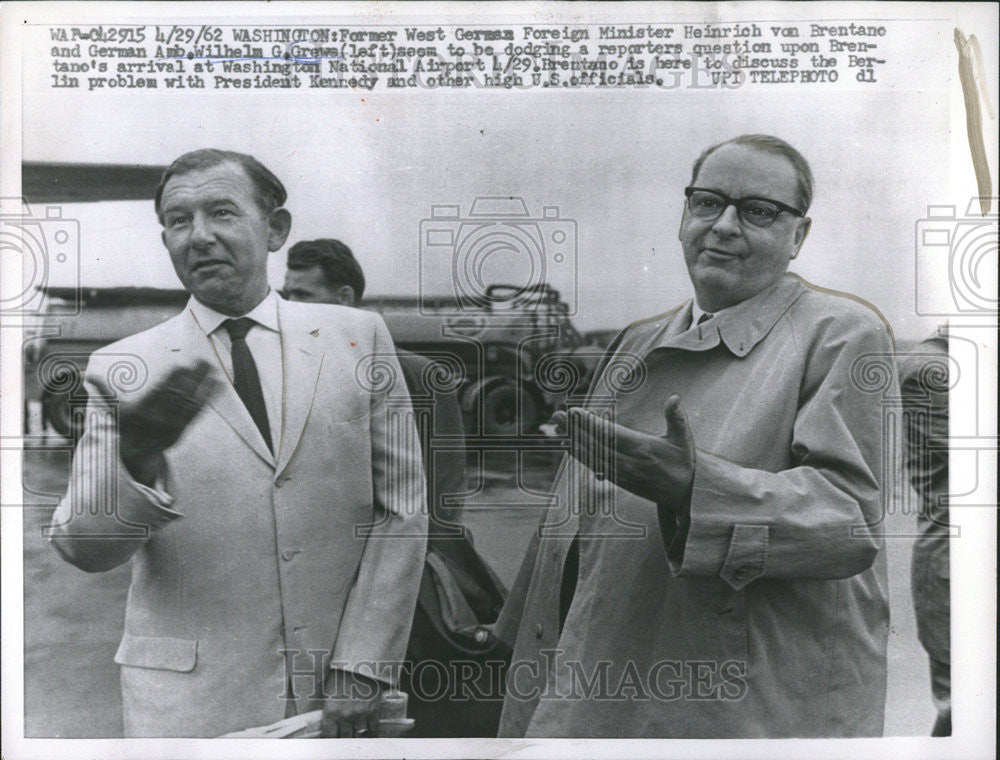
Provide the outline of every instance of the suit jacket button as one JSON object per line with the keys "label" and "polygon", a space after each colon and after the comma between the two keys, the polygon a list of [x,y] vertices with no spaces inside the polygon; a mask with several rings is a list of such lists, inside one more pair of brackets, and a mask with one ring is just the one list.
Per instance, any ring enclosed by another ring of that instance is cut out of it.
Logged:
{"label": "suit jacket button", "polygon": [[282,552],[281,556],[284,561],[289,561],[299,552],[292,550],[288,550],[283,552]]}
{"label": "suit jacket button", "polygon": [[543,635],[543,629],[540,624],[536,624],[534,628],[534,635],[536,639],[541,639]]}

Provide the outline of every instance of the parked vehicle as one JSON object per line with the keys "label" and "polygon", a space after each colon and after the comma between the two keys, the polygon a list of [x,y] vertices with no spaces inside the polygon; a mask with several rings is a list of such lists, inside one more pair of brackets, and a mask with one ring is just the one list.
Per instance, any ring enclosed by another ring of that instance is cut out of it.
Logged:
{"label": "parked vehicle", "polygon": [[[516,435],[532,433],[563,400],[585,387],[602,348],[584,339],[572,324],[558,292],[545,284],[528,288],[494,285],[487,289],[487,305],[478,310],[456,310],[453,298],[377,297],[366,300],[361,306],[381,313],[397,346],[436,359],[441,373],[435,381],[457,390],[470,435]],[[73,297],[81,302],[80,314],[58,317],[59,308],[53,308],[44,330],[25,342],[25,398],[42,400],[43,422],[64,437],[78,437],[86,398],[81,379],[89,357],[93,350],[162,322],[179,312],[188,298],[184,290],[118,287],[86,289],[81,293],[69,289],[49,288],[44,295],[54,307]]]}
{"label": "parked vehicle", "polygon": [[401,347],[438,360],[462,374],[459,396],[469,434],[520,435],[532,432],[567,395],[576,391],[588,381],[599,351],[588,345],[572,323],[558,291],[543,283],[526,289],[497,284],[487,287],[485,305],[477,309],[456,310],[456,302],[451,298],[432,299],[412,297],[371,299],[364,305],[381,313],[395,342]]}

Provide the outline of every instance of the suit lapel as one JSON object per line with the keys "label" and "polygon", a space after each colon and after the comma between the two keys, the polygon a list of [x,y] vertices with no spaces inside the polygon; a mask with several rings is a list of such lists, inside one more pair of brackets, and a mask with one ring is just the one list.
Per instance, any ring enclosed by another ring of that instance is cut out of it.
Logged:
{"label": "suit lapel", "polygon": [[231,380],[227,375],[210,339],[201,329],[190,311],[186,310],[182,316],[185,326],[185,332],[183,338],[176,347],[170,347],[171,352],[181,351],[196,358],[204,360],[214,367],[221,386],[208,400],[208,405],[223,418],[254,452],[269,464],[274,464],[274,456],[268,449],[248,410],[238,395]]}
{"label": "suit lapel", "polygon": [[282,416],[282,427],[277,455],[276,476],[280,475],[287,466],[296,449],[311,411],[324,354],[315,336],[309,332],[315,325],[305,325],[296,320],[287,302],[279,299],[278,315],[281,332],[283,371]]}

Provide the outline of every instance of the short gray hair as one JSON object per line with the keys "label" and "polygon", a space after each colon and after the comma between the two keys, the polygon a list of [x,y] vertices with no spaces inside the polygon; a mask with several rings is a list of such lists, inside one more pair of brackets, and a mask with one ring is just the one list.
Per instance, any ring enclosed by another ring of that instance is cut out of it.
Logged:
{"label": "short gray hair", "polygon": [[760,134],[744,134],[709,147],[698,157],[693,166],[691,184],[695,185],[699,171],[707,157],[723,146],[731,144],[739,145],[786,158],[792,165],[797,175],[799,210],[806,214],[811,203],[813,194],[813,176],[807,160],[797,150],[784,140],[770,135]]}
{"label": "short gray hair", "polygon": [[287,198],[286,190],[280,180],[268,169],[252,156],[234,151],[214,149],[200,149],[185,154],[176,159],[164,172],[154,194],[154,205],[160,224],[164,222],[161,205],[162,195],[167,182],[174,176],[207,169],[228,163],[232,163],[242,167],[254,185],[258,204],[263,212],[268,213],[284,205]]}

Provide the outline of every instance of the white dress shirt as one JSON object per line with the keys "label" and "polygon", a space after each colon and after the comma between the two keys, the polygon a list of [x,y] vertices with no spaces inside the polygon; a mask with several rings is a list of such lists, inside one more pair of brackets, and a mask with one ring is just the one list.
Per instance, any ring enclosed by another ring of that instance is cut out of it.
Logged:
{"label": "white dress shirt", "polygon": [[[283,360],[277,309],[277,294],[269,288],[268,294],[256,307],[245,315],[256,322],[247,334],[246,342],[253,356],[262,388],[272,439],[273,450],[276,455],[281,435],[282,405]],[[223,374],[229,383],[233,383],[231,348],[231,338],[222,323],[231,317],[215,311],[191,297],[186,307],[211,343]],[[166,490],[162,472],[151,487],[133,480],[128,473],[128,478],[136,489],[161,509],[172,510],[173,498]]]}
{"label": "white dress shirt", "polygon": [[[246,343],[254,359],[261,385],[275,453],[280,442],[282,417],[283,375],[282,349],[278,316],[277,294],[270,288],[264,299],[253,309],[243,316],[251,318],[255,323],[246,336]],[[236,318],[219,313],[191,297],[186,307],[211,343],[223,374],[229,383],[233,382],[231,339],[223,324],[227,319]]]}

